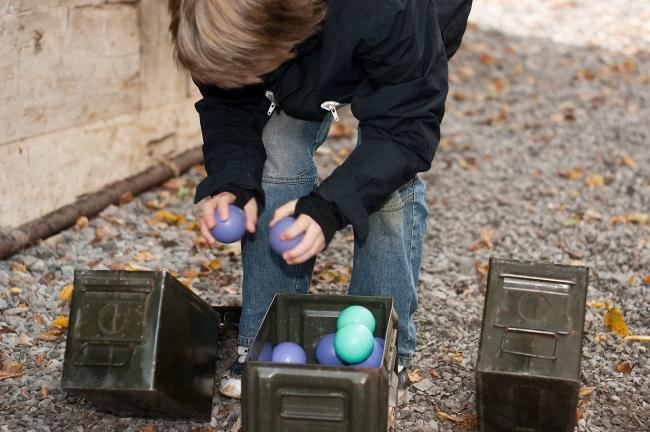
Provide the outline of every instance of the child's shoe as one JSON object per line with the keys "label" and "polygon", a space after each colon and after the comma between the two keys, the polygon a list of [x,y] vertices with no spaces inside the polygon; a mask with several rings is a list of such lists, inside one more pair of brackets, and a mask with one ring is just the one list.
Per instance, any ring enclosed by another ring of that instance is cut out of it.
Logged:
{"label": "child's shoe", "polygon": [[241,399],[241,383],[244,365],[249,348],[248,347],[238,346],[237,351],[238,357],[224,373],[221,378],[220,389],[220,393],[224,396],[236,399]]}

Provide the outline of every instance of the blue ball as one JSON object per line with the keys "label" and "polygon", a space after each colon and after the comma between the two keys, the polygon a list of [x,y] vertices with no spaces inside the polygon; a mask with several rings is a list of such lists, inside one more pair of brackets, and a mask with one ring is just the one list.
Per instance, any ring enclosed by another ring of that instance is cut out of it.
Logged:
{"label": "blue ball", "polygon": [[215,210],[214,215],[216,224],[210,231],[211,235],[217,240],[222,243],[233,243],[241,239],[245,233],[246,229],[246,219],[243,210],[238,207],[233,205],[229,205],[229,218],[224,221],[221,218],[217,210]]}
{"label": "blue ball", "polygon": [[382,338],[376,337],[374,339],[374,345],[372,354],[364,361],[360,363],[351,364],[351,366],[359,368],[377,368],[381,366],[382,357],[384,346],[384,342]]}
{"label": "blue ball", "polygon": [[272,362],[294,364],[307,364],[307,357],[305,352],[301,346],[292,342],[282,342],[273,348]]}
{"label": "blue ball", "polygon": [[323,365],[336,366],[340,366],[344,365],[344,362],[340,360],[336,354],[334,344],[335,333],[331,333],[322,337],[316,347],[316,351],[315,355],[317,360],[319,364]]}
{"label": "blue ball", "polygon": [[270,228],[269,235],[269,239],[271,247],[274,251],[280,255],[289,250],[290,250],[300,243],[304,236],[302,233],[292,239],[284,241],[280,237],[282,233],[283,233],[292,226],[296,219],[292,217],[286,217],[278,221]]}

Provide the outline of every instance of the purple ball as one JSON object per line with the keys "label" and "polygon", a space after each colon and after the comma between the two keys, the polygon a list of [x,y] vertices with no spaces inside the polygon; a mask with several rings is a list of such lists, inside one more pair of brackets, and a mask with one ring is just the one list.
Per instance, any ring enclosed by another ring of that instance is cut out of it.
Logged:
{"label": "purple ball", "polygon": [[304,238],[303,233],[292,239],[285,241],[280,238],[281,234],[293,225],[296,219],[292,217],[286,217],[276,222],[271,228],[269,232],[269,237],[271,248],[280,255],[296,246]]}
{"label": "purple ball", "polygon": [[322,337],[316,347],[316,351],[315,355],[317,360],[319,364],[333,366],[341,366],[345,364],[344,362],[339,359],[335,352],[334,343],[335,333],[331,333]]}
{"label": "purple ball", "polygon": [[307,364],[307,357],[305,352],[301,346],[292,342],[282,342],[273,348],[272,361],[278,363],[301,364]]}
{"label": "purple ball", "polygon": [[223,222],[217,210],[215,210],[214,215],[216,224],[210,231],[211,235],[217,240],[222,243],[234,243],[242,238],[246,230],[246,219],[243,210],[238,207],[233,205],[229,205],[229,218]]}
{"label": "purple ball", "polygon": [[271,343],[267,342],[263,344],[263,345],[256,361],[265,362],[271,362],[272,360],[273,348]]}
{"label": "purple ball", "polygon": [[374,337],[374,346],[373,351],[369,357],[364,361],[360,363],[354,364],[350,365],[357,368],[377,368],[381,366],[382,357],[384,346],[384,342],[382,338]]}

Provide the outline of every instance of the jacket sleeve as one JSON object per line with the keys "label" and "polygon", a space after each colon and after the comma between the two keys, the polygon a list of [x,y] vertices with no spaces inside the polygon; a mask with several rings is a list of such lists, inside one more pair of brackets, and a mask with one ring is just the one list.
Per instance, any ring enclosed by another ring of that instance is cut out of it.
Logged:
{"label": "jacket sleeve", "polygon": [[367,77],[367,82],[352,100],[352,110],[359,123],[359,143],[346,161],[321,183],[317,191],[327,200],[335,203],[363,242],[368,232],[368,215],[385,201],[390,194],[409,181],[419,172],[427,171],[430,167],[440,138],[440,125],[444,112],[444,106],[448,90],[447,61],[433,1],[405,0],[401,1],[379,2],[392,10],[377,12],[391,19],[378,23],[377,37],[360,41],[355,55]]}
{"label": "jacket sleeve", "polygon": [[250,86],[235,90],[225,90],[212,86],[206,86],[196,83],[203,97],[195,106],[199,114],[204,144],[203,149],[204,162],[208,176],[196,187],[195,203],[227,186],[232,185],[253,190],[263,206],[264,197],[261,185],[262,173],[266,155],[262,141],[262,132],[268,118],[267,113],[268,104],[263,86]]}

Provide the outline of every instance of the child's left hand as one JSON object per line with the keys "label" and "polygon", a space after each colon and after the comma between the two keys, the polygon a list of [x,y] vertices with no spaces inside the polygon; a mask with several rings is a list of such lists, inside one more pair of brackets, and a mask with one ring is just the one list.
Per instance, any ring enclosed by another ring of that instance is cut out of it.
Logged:
{"label": "child's left hand", "polygon": [[[304,233],[304,237],[302,241],[292,249],[286,252],[282,255],[283,259],[290,265],[303,263],[320,253],[326,246],[324,234],[319,224],[312,218],[305,214],[301,214],[293,225],[282,234],[281,238],[284,240],[289,240],[299,235]],[[298,200],[293,200],[276,209],[269,226],[273,226],[277,221],[285,217],[293,216],[295,209]]]}

